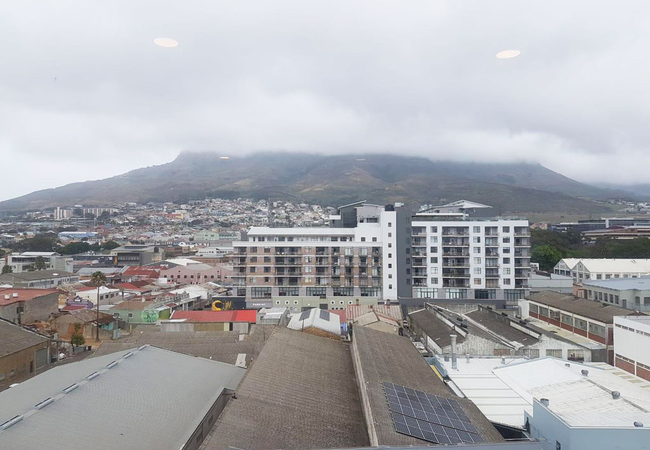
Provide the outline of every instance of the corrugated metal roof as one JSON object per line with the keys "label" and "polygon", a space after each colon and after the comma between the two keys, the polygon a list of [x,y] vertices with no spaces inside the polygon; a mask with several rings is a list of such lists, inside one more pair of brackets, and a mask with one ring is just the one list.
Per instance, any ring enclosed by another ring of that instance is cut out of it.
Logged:
{"label": "corrugated metal roof", "polygon": [[14,353],[47,341],[47,338],[30,331],[26,330],[19,326],[11,323],[5,319],[0,319],[0,357],[3,357],[9,354]]}
{"label": "corrugated metal roof", "polygon": [[[91,358],[57,367],[30,379],[13,388],[0,393],[0,423],[22,414],[23,420],[0,432],[0,447],[4,450],[20,450],[46,447],[51,450],[63,450],[91,447],[98,450],[158,448],[178,449],[183,447],[224,389],[236,389],[246,370],[231,365],[184,355],[152,347],[134,351],[131,357],[124,359],[124,354]],[[50,398],[55,400],[38,411],[34,406]],[[99,376],[88,377],[98,371]]]}

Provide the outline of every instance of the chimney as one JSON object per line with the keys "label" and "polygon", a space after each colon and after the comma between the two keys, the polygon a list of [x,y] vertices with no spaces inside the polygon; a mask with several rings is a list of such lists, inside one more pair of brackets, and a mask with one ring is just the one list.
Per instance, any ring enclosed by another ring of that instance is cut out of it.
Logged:
{"label": "chimney", "polygon": [[452,370],[457,370],[457,360],[456,349],[457,337],[454,333],[450,335],[451,341],[451,354]]}
{"label": "chimney", "polygon": [[541,398],[539,402],[547,408],[549,407],[550,403],[549,399],[545,398]]}

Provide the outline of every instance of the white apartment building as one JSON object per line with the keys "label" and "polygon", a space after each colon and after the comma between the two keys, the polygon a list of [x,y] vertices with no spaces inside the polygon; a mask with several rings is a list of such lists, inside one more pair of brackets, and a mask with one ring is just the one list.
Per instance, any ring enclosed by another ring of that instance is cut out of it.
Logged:
{"label": "white apartment building", "polygon": [[6,258],[6,264],[12,267],[13,273],[20,273],[28,271],[32,269],[35,262],[41,257],[45,265],[45,270],[59,270],[67,272],[73,272],[73,257],[63,256],[55,252],[24,252],[19,254],[9,254]]}
{"label": "white apartment building", "polygon": [[615,366],[650,382],[650,316],[620,316],[614,318],[614,342]]}
{"label": "white apartment building", "polygon": [[504,299],[514,301],[524,297],[528,292],[528,276],[530,269],[530,237],[529,224],[527,219],[471,217],[471,212],[491,207],[467,201],[461,201],[417,213],[412,218],[412,233],[411,252],[413,297],[423,298],[466,299]]}

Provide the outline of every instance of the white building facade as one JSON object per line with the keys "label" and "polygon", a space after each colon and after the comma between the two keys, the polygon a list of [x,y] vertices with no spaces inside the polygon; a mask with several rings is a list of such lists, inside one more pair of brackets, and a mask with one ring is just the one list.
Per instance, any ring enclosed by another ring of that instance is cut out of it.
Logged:
{"label": "white building facade", "polygon": [[614,340],[615,366],[650,382],[650,316],[620,316],[614,318]]}

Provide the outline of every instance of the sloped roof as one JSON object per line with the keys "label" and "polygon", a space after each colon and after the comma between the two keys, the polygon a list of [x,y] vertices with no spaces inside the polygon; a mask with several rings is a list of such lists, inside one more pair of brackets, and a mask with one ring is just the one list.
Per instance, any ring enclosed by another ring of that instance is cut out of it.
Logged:
{"label": "sloped roof", "polygon": [[293,315],[287,327],[294,330],[306,330],[311,328],[315,328],[332,334],[338,337],[341,333],[340,319],[338,315],[330,313],[326,310],[322,310],[317,308],[312,308],[312,309],[299,313]]}
{"label": "sloped roof", "polygon": [[348,320],[353,321],[359,316],[367,313],[371,311],[374,311],[382,315],[401,321],[403,318],[401,307],[398,305],[348,305],[346,309],[348,318]]}
{"label": "sloped roof", "polygon": [[514,343],[518,343],[524,346],[532,345],[538,342],[538,339],[511,326],[509,320],[498,316],[501,314],[482,308],[479,309],[466,314],[466,316],[510,342]]}
{"label": "sloped roof", "polygon": [[184,319],[188,322],[216,322],[220,323],[229,322],[241,322],[256,323],[257,310],[230,310],[228,311],[174,311],[172,314],[171,319]]}
{"label": "sloped roof", "polygon": [[[28,301],[51,294],[57,293],[57,290],[51,289],[40,289],[18,288],[5,288],[0,290],[0,306],[6,306],[18,302],[23,302]],[[10,299],[4,299],[8,295]],[[14,293],[19,295],[14,297]]]}
{"label": "sloped roof", "polygon": [[433,445],[427,442],[396,432],[390,414],[382,383],[389,382],[446,398],[452,398],[457,401],[485,441],[491,443],[505,441],[494,427],[472,402],[467,399],[457,397],[435,373],[408,338],[364,327],[355,328],[353,344],[358,356],[356,369],[363,378],[368,405],[371,411],[379,446]]}
{"label": "sloped roof", "polygon": [[309,449],[363,447],[369,444],[361,410],[354,370],[348,344],[342,342],[282,328],[278,328],[271,336],[237,392],[237,400],[233,401],[224,412],[204,445],[206,450],[239,448],[244,449]]}
{"label": "sloped roof", "polygon": [[[236,389],[245,373],[244,369],[227,364],[188,356],[152,347],[133,349],[130,357],[124,358],[125,354],[91,358],[53,368],[12,388],[0,393],[0,423],[19,415],[25,419],[3,430],[0,439],[2,450],[18,450],[47,447],[52,450],[66,450],[72,448],[87,448],[90,441],[96,450],[159,448],[183,448],[224,389]],[[55,399],[40,409],[33,407],[48,399]],[[79,387],[68,393],[63,391],[74,384]],[[87,377],[94,373],[99,373],[94,378]],[[116,365],[107,366],[115,361]]]}
{"label": "sloped roof", "polygon": [[27,330],[4,319],[0,318],[0,358],[5,356],[42,343],[47,341],[47,338]]}
{"label": "sloped roof", "polygon": [[419,328],[441,348],[451,345],[451,341],[450,334],[457,334],[457,342],[461,343],[465,341],[465,338],[462,334],[454,333],[454,331],[450,326],[440,319],[434,313],[427,309],[424,309],[410,314],[409,317],[417,326]]}
{"label": "sloped roof", "polygon": [[549,291],[543,291],[527,296],[526,299],[588,318],[609,324],[613,323],[613,317],[618,316],[625,316],[635,314],[634,311],[618,307],[613,305],[605,304],[595,301]]}

